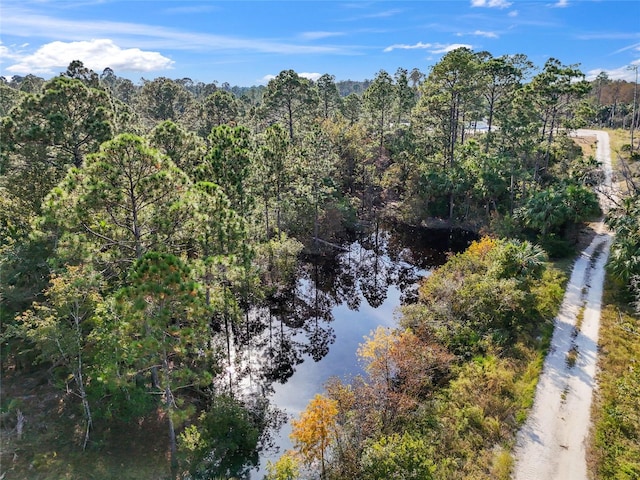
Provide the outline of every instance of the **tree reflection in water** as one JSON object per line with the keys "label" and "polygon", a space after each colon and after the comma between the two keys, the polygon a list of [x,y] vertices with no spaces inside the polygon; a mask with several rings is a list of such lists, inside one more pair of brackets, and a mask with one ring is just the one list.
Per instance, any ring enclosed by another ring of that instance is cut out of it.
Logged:
{"label": "tree reflection in water", "polygon": [[375,309],[385,301],[390,286],[395,286],[401,293],[402,303],[414,301],[419,280],[430,268],[444,263],[449,252],[461,251],[475,238],[474,234],[459,230],[430,230],[416,227],[384,228],[377,227],[370,233],[336,248],[322,244],[316,251],[302,253],[297,273],[297,281],[288,289],[278,291],[247,315],[243,325],[238,325],[235,334],[238,352],[250,351],[253,359],[245,368],[251,377],[251,382],[265,392],[271,391],[273,382],[284,383],[295,373],[296,367],[309,357],[317,362],[326,356],[335,340],[333,311],[340,305],[346,305],[351,311],[358,311],[363,300]]}

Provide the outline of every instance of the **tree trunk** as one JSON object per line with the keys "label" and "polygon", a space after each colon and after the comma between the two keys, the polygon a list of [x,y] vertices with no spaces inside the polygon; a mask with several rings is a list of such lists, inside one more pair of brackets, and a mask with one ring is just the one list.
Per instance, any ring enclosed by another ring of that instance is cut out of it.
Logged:
{"label": "tree trunk", "polygon": [[83,380],[82,371],[81,360],[79,357],[79,369],[74,376],[80,395],[83,408],[85,415],[86,427],[82,450],[85,450],[89,440],[90,432],[92,428],[92,415],[85,388]]}
{"label": "tree trunk", "polygon": [[277,204],[276,217],[278,236],[278,241],[282,240],[281,239],[281,200],[280,185],[278,185],[276,194],[277,196],[276,200]]}
{"label": "tree trunk", "polygon": [[294,142],[294,138],[293,119],[293,112],[292,107],[290,101],[287,106],[288,108],[288,124],[290,136],[290,139],[292,143]]}
{"label": "tree trunk", "polygon": [[83,378],[82,342],[81,321],[80,316],[74,314],[74,323],[76,339],[76,345],[78,350],[77,363],[77,369],[73,374],[81,399],[85,415],[86,427],[82,450],[84,451],[89,440],[90,432],[92,428],[92,416],[90,407],[87,396]]}
{"label": "tree trunk", "polygon": [[166,381],[165,392],[165,400],[166,412],[168,423],[169,446],[170,452],[170,464],[174,478],[177,473],[178,466],[177,449],[177,445],[175,429],[172,414],[174,406],[174,400],[170,385],[170,369],[166,353],[165,352],[163,360],[163,368],[165,371]]}

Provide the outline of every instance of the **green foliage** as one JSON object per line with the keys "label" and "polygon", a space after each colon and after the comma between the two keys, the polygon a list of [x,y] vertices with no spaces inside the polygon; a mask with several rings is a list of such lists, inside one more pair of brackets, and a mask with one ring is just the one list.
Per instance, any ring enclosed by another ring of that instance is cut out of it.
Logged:
{"label": "green foliage", "polygon": [[365,110],[371,117],[375,134],[375,137],[379,139],[379,146],[382,148],[384,137],[384,133],[391,118],[395,101],[395,90],[392,77],[384,70],[380,70],[371,84],[363,94],[363,105]]}
{"label": "green foliage", "polygon": [[[3,328],[12,324],[13,317],[25,311],[34,302],[42,300],[42,294],[49,280],[50,266],[46,261],[52,254],[53,247],[46,239],[36,236],[24,236],[14,230],[14,232],[20,234],[14,239],[10,237],[4,239],[9,243],[2,247],[0,257],[0,300],[0,315],[3,321]],[[19,355],[27,354],[28,350],[17,347]],[[10,347],[7,351],[14,350]]]}
{"label": "green foliage", "polygon": [[3,82],[0,82],[0,118],[4,117],[9,114],[9,113],[14,106],[18,104],[20,100],[24,93],[20,91],[10,87]]}
{"label": "green foliage", "polygon": [[236,120],[240,112],[238,101],[231,93],[223,90],[217,90],[210,95],[206,97],[200,106],[199,115],[200,115],[199,132],[200,136],[206,138],[211,132],[213,128],[225,124],[230,124]]}
{"label": "green foliage", "polygon": [[149,147],[146,141],[136,135],[124,134],[102,145],[100,152],[88,158],[85,168],[71,170],[58,188],[54,189],[47,199],[46,215],[53,221],[49,231],[61,237],[58,252],[59,256],[67,256],[69,262],[77,261],[78,249],[83,244],[92,245],[93,260],[106,266],[119,275],[123,275],[129,264],[149,250],[180,251],[185,243],[183,227],[190,215],[182,199],[190,185],[189,178],[168,159]]}
{"label": "green foliage", "polygon": [[[600,213],[600,210],[596,194],[586,187],[573,185],[557,185],[540,191],[531,196],[524,205],[514,212],[514,218],[523,228],[539,236],[541,242],[546,245],[553,246],[556,238],[560,235],[565,235],[580,222],[585,221]],[[552,256],[555,252],[551,251]]]}
{"label": "green foliage", "polygon": [[[134,372],[144,370],[155,365],[165,365],[167,374],[173,374],[172,370],[181,366],[180,361],[186,361],[184,373],[188,376],[198,357],[206,356],[208,351],[206,338],[208,331],[200,287],[192,281],[189,267],[181,260],[173,255],[154,252],[149,252],[142,257],[132,266],[128,278],[128,286],[118,292],[119,309],[124,317],[119,332],[123,339],[134,343],[137,348],[130,350],[127,362],[134,367]],[[197,355],[201,348],[204,355]],[[171,365],[164,364],[171,358]],[[200,379],[206,385],[207,378]]]}
{"label": "green foliage", "polygon": [[[420,303],[406,308],[402,325],[417,331],[436,335],[439,340],[459,355],[470,356],[486,351],[493,344],[506,346],[522,332],[536,328],[542,311],[537,309],[539,304],[536,295],[542,280],[552,280],[552,276],[544,274],[546,254],[539,247],[526,242],[485,239],[471,246],[466,252],[454,257],[446,264],[435,271],[420,287]],[[540,304],[547,319],[548,301],[558,300],[546,297],[544,303]],[[554,284],[548,284],[544,291],[546,295]]]}
{"label": "green foliage", "polygon": [[308,80],[300,76],[294,70],[284,70],[268,83],[263,99],[264,103],[260,115],[266,119],[272,118],[286,126],[289,134],[289,139],[294,143],[296,127],[301,124],[309,112],[314,111],[318,101],[316,94]]}
{"label": "green foliage", "polygon": [[150,81],[145,81],[136,99],[136,108],[141,114],[142,118],[146,120],[147,124],[151,126],[159,122],[168,120],[176,122],[182,119],[192,106],[193,102],[193,97],[185,87],[179,83],[170,79],[164,77],[160,77]]}
{"label": "green foliage", "polygon": [[192,479],[208,479],[213,477],[234,478],[242,478],[258,463],[258,456],[257,449],[260,436],[260,430],[248,413],[247,408],[232,397],[222,396],[215,398],[211,407],[198,418],[198,423],[188,426],[179,436],[179,448],[189,467]]}
{"label": "green foliage", "polygon": [[196,167],[200,162],[205,152],[204,142],[199,138],[193,132],[189,132],[171,121],[167,120],[155,126],[149,135],[150,146],[157,149],[172,160],[175,165],[193,178]]}
{"label": "green foliage", "polygon": [[267,242],[258,246],[255,259],[254,264],[258,266],[260,274],[262,277],[262,284],[266,295],[276,297],[281,293],[289,289],[296,281],[296,275],[299,262],[298,257],[304,246],[298,240],[284,236],[279,240],[274,238]]}
{"label": "green foliage", "polygon": [[615,238],[611,247],[608,268],[613,275],[622,281],[631,296],[637,312],[640,312],[640,195],[636,195],[623,200],[622,204],[608,213],[607,224],[615,230]]}
{"label": "green foliage", "polygon": [[436,467],[434,463],[435,451],[435,446],[431,445],[424,437],[409,433],[384,436],[364,449],[362,460],[363,466],[363,479],[378,480],[393,478],[408,480],[426,480],[435,478]]}
{"label": "green foliage", "polygon": [[42,362],[50,363],[62,371],[62,378],[66,378],[66,390],[70,389],[71,380],[75,385],[73,390],[81,400],[86,424],[84,440],[82,448],[86,448],[93,422],[90,403],[87,393],[87,387],[91,381],[88,365],[91,365],[91,346],[94,341],[92,325],[97,305],[102,302],[101,294],[102,280],[100,276],[89,268],[75,267],[70,266],[60,275],[51,275],[51,284],[45,293],[46,303],[36,303],[19,318],[16,330],[17,335],[29,340],[38,348],[40,355],[36,358]]}
{"label": "green foliage", "polygon": [[11,186],[12,193],[28,210],[28,214],[39,214],[42,201],[50,189],[63,178],[69,166],[81,167],[87,154],[97,151],[101,142],[110,139],[112,111],[108,97],[104,91],[88,87],[80,80],[63,77],[56,77],[45,84],[41,94],[23,96],[17,106],[11,110],[10,116],[2,119],[0,128],[2,139],[0,172],[3,176],[1,185]]}
{"label": "green foliage", "polygon": [[281,214],[284,206],[283,202],[287,190],[287,186],[293,175],[289,154],[291,147],[284,130],[279,124],[274,124],[266,129],[264,136],[260,144],[256,162],[253,181],[255,190],[261,196],[264,207],[264,220],[266,239],[270,238],[272,229],[270,225],[272,201],[275,203],[275,225],[279,238],[282,232]]}
{"label": "green foliage", "polygon": [[[532,66],[525,56],[495,57],[462,48],[449,53],[425,76],[399,68],[394,77],[383,71],[345,99],[340,99],[334,77],[328,74],[311,83],[291,70],[282,71],[266,88],[242,89],[161,78],[137,86],[107,69],[99,76],[75,60],[63,75],[47,82],[29,75],[2,84],[0,166],[0,257],[3,328],[21,334],[8,340],[18,365],[37,361],[54,365],[53,380],[81,398],[88,430],[93,419],[108,431],[121,419],[142,421],[143,416],[158,416],[168,427],[172,461],[178,434],[187,469],[200,476],[243,476],[256,459],[270,422],[245,401],[215,396],[222,355],[242,357],[245,343],[257,340],[247,311],[266,298],[277,298],[294,284],[302,242],[314,237],[339,242],[346,218],[354,230],[373,214],[424,222],[432,216],[501,227],[510,234],[537,240],[552,254],[567,248],[578,223],[597,213],[595,196],[586,187],[599,179],[594,162],[580,161],[580,152],[569,137],[557,134],[559,127],[575,127],[590,110],[580,103],[586,87],[579,70],[551,58],[529,84],[522,84]],[[419,302],[403,309],[404,330],[375,335],[362,346],[368,376],[330,390],[324,416],[312,409],[298,422],[297,443],[305,458],[284,457],[270,473],[279,479],[299,477],[299,460],[342,478],[507,477],[509,468],[508,433],[531,401],[546,335],[562,294],[560,273],[547,268],[544,253],[533,243],[485,239],[435,273],[421,286]],[[612,250],[612,270],[637,294],[637,212],[628,204],[610,221],[619,234]],[[47,449],[34,457],[33,465],[61,473],[64,462]],[[476,120],[489,119],[489,132],[474,131]],[[623,471],[635,472],[633,462],[619,456]],[[626,417],[633,412],[625,407],[610,418]]]}
{"label": "green foliage", "polygon": [[267,461],[267,469],[268,473],[265,478],[267,480],[295,480],[300,478],[300,473],[299,462],[293,453],[287,451],[274,463]]}
{"label": "green foliage", "polygon": [[232,206],[241,216],[245,216],[253,200],[248,187],[251,162],[250,149],[250,137],[248,129],[244,127],[230,127],[226,124],[214,128],[208,138],[209,144],[208,152],[204,162],[200,164],[196,172],[196,179],[217,183],[226,194],[230,201]]}
{"label": "green foliage", "polygon": [[479,99],[475,94],[478,83],[478,70],[480,66],[478,55],[467,48],[459,48],[447,53],[433,68],[425,81],[420,88],[420,98],[414,112],[414,120],[420,123],[425,135],[429,137],[438,153],[442,154],[447,164],[451,165],[455,164],[454,155],[457,144],[461,141],[461,137],[466,126],[464,122],[480,116],[477,112]]}
{"label": "green foliage", "polygon": [[332,117],[341,106],[341,100],[335,80],[335,76],[327,74],[323,74],[316,82],[316,87],[318,91],[320,108],[322,116],[326,119]]}

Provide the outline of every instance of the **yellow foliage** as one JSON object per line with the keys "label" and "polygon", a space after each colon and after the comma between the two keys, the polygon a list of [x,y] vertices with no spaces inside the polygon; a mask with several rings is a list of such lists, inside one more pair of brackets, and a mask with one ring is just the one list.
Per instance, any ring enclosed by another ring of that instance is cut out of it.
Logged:
{"label": "yellow foliage", "polygon": [[336,422],[336,417],[338,413],[338,406],[336,401],[320,394],[317,394],[309,403],[305,411],[302,412],[299,420],[292,420],[292,432],[290,437],[297,449],[307,463],[311,463],[315,460],[319,460],[324,463],[324,458],[325,452],[331,441],[330,437],[335,434]]}
{"label": "yellow foliage", "polygon": [[379,326],[370,337],[365,337],[365,343],[360,344],[357,353],[359,358],[366,363],[365,369],[373,379],[381,379],[385,381],[389,381],[393,372],[392,371],[391,351],[399,339],[398,335],[389,329],[381,326]]}
{"label": "yellow foliage", "polygon": [[473,241],[466,251],[467,254],[473,256],[483,259],[491,251],[498,245],[498,240],[488,237],[484,237],[478,241]]}
{"label": "yellow foliage", "polygon": [[298,460],[293,452],[288,450],[274,463],[267,461],[267,469],[268,473],[265,480],[294,480],[300,477],[300,470],[298,464]]}

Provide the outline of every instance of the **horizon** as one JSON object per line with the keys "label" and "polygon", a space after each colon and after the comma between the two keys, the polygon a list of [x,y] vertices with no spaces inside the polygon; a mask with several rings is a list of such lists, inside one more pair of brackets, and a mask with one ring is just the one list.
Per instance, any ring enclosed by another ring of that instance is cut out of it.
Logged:
{"label": "horizon", "polygon": [[292,69],[301,76],[314,80],[326,73],[334,76],[337,82],[372,80],[381,69],[393,74],[398,68],[417,69],[426,74],[448,52],[459,47],[488,52],[493,56],[524,54],[540,69],[549,58],[556,58],[564,65],[577,65],[589,80],[604,72],[613,80],[635,81],[640,59],[639,2],[619,0],[579,0],[523,1],[489,0],[363,2],[347,1],[243,1],[239,2],[194,0],[177,1],[69,0],[0,0],[0,76],[33,74],[48,79],[65,71],[71,61],[78,60],[98,74],[110,67],[116,75],[135,81],[164,77],[175,79],[186,78],[205,83],[225,83],[240,87],[265,85],[283,70]]}

